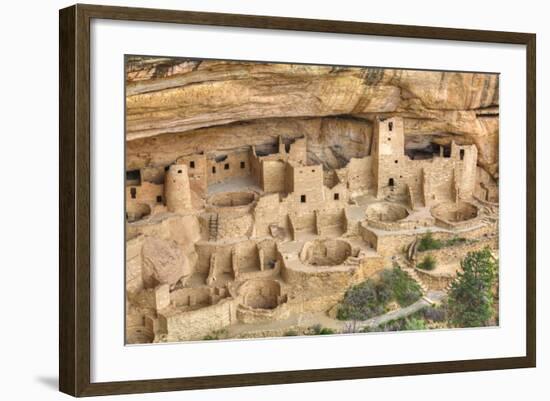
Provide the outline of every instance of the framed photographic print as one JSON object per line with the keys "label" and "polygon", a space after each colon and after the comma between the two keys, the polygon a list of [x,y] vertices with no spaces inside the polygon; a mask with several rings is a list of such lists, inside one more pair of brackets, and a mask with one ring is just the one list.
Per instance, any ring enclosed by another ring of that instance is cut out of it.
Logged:
{"label": "framed photographic print", "polygon": [[83,5],[60,10],[60,391],[76,396],[131,393],[533,367],[536,359],[535,268],[535,34]]}

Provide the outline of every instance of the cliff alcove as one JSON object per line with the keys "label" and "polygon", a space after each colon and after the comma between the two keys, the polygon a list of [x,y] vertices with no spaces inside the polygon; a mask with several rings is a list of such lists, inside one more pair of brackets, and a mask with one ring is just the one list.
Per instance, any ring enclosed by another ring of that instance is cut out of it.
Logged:
{"label": "cliff alcove", "polygon": [[[403,118],[405,131],[415,141],[434,142],[447,147],[453,140],[460,144],[476,144],[479,152],[478,162],[493,178],[498,179],[498,74],[485,74],[383,69],[260,63],[242,63],[211,60],[195,61],[182,59],[144,58],[132,57],[127,74],[127,168],[142,168],[152,162],[169,164],[179,156],[197,148],[217,150],[239,146],[245,142],[250,145],[274,142],[283,132],[285,139],[306,136],[308,143],[308,160],[333,168],[344,167],[352,157],[362,157],[370,152],[374,116],[399,116]],[[188,141],[178,141],[184,135]]]}

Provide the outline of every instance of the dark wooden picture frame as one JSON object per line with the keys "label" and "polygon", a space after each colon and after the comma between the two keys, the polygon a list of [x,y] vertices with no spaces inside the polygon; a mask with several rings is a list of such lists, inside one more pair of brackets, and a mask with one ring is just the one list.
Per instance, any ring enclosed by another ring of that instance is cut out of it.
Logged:
{"label": "dark wooden picture frame", "polygon": [[[75,396],[86,396],[275,384],[457,372],[536,367],[536,267],[535,263],[536,243],[536,34],[396,25],[355,22],[164,10],[85,5],[75,5],[60,11],[60,68],[59,72],[60,176],[59,210],[60,220],[59,365],[59,387],[62,392]],[[527,99],[526,139],[527,143],[526,290],[526,356],[516,357],[373,366],[273,372],[112,382],[91,383],[90,376],[91,353],[90,348],[90,121],[90,23],[93,18],[102,19],[170,23],[334,33],[513,44],[526,45]]]}

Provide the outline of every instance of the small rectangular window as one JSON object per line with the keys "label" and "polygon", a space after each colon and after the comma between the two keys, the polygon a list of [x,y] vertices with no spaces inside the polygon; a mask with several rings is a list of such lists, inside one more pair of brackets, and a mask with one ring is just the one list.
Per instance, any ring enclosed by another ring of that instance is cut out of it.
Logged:
{"label": "small rectangular window", "polygon": [[244,169],[246,165],[244,161],[241,161],[240,164],[240,168],[243,169]]}
{"label": "small rectangular window", "polygon": [[339,193],[334,193],[334,200],[339,200]]}
{"label": "small rectangular window", "polygon": [[464,160],[465,152],[465,150],[464,149],[460,149],[460,160]]}
{"label": "small rectangular window", "polygon": [[393,129],[393,122],[389,122],[388,125],[389,131],[392,131]]}
{"label": "small rectangular window", "polygon": [[156,199],[157,203],[162,203],[162,196],[157,196]]}
{"label": "small rectangular window", "polygon": [[301,203],[306,203],[306,195],[301,195],[300,199]]}
{"label": "small rectangular window", "polygon": [[126,172],[126,179],[129,181],[140,181],[141,179],[141,175],[140,170],[131,170]]}
{"label": "small rectangular window", "polygon": [[212,168],[212,173],[215,174],[216,172],[216,168],[214,165]]}
{"label": "small rectangular window", "polygon": [[182,170],[178,170],[178,174],[181,174],[182,172]]}
{"label": "small rectangular window", "polygon": [[229,163],[225,163],[227,164],[224,164],[224,170],[229,170]]}
{"label": "small rectangular window", "polygon": [[190,161],[190,168],[195,168],[195,162],[194,161]]}
{"label": "small rectangular window", "polygon": [[131,197],[132,199],[136,199],[136,196],[137,192],[136,188],[131,188],[130,191]]}

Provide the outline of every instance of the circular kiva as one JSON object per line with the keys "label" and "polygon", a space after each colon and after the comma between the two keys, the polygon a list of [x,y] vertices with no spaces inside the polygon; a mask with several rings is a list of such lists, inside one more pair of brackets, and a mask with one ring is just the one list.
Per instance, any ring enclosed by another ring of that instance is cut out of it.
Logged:
{"label": "circular kiva", "polygon": [[452,202],[442,203],[432,208],[431,212],[434,217],[441,220],[454,223],[466,221],[476,218],[478,214],[478,208],[474,205],[470,203],[461,201],[459,202]]}
{"label": "circular kiva", "polygon": [[304,264],[311,266],[336,266],[344,263],[347,258],[351,255],[352,251],[351,245],[347,241],[336,239],[317,239],[306,243],[301,251],[300,258]]}
{"label": "circular kiva", "polygon": [[126,337],[127,343],[132,344],[144,344],[153,342],[154,338],[154,334],[153,334],[152,330],[144,326],[132,326],[127,328]]}
{"label": "circular kiva", "polygon": [[369,205],[366,210],[366,215],[367,219],[372,221],[389,222],[395,222],[406,218],[409,214],[406,208],[400,205],[386,202],[382,202]]}
{"label": "circular kiva", "polygon": [[223,192],[212,195],[208,200],[208,204],[213,207],[220,208],[229,208],[245,206],[249,205],[253,203],[257,200],[258,196],[255,192],[251,191],[240,191],[238,192]]}
{"label": "circular kiva", "polygon": [[242,298],[242,304],[253,309],[274,309],[283,302],[283,297],[281,297],[281,286],[279,282],[275,280],[250,280],[243,284],[239,290],[239,294]]}

